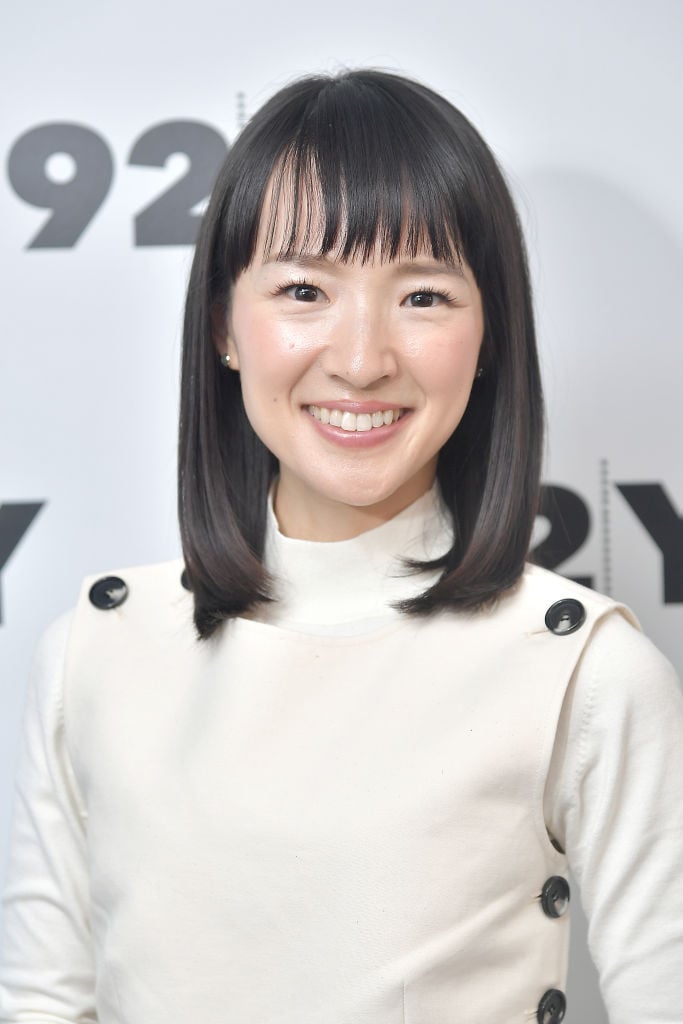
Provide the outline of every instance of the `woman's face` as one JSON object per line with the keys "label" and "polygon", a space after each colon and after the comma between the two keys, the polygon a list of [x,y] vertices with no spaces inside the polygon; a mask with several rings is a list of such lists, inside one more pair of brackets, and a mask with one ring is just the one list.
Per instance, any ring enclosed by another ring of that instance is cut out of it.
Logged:
{"label": "woman's face", "polygon": [[338,262],[333,253],[322,258],[304,253],[283,262],[277,257],[281,236],[277,230],[268,254],[260,237],[253,263],[238,278],[233,289],[226,337],[219,339],[219,348],[231,356],[231,369],[239,371],[246,412],[257,435],[280,462],[280,476],[274,507],[283,534],[315,540],[344,540],[391,518],[430,488],[435,476],[437,453],[461,421],[475,376],[483,332],[481,296],[469,267],[436,262],[429,251],[382,262],[377,254],[367,262]]}

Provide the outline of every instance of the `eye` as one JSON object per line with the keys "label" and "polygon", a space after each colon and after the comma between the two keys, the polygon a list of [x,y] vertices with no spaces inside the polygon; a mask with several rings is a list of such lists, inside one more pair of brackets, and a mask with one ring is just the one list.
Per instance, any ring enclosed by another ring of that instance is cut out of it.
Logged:
{"label": "eye", "polygon": [[445,303],[449,304],[454,301],[452,296],[441,292],[437,292],[431,289],[423,288],[408,295],[404,301],[405,305],[411,308],[431,308]]}
{"label": "eye", "polygon": [[424,307],[429,307],[434,306],[435,294],[430,292],[416,292],[408,296],[407,302],[409,306],[421,308]]}
{"label": "eye", "polygon": [[322,293],[318,287],[305,283],[299,283],[285,286],[280,290],[298,302],[315,303],[320,297]]}
{"label": "eye", "polygon": [[317,304],[327,301],[327,297],[323,289],[318,286],[312,284],[309,280],[288,278],[289,280],[282,281],[274,287],[272,293],[275,297],[291,299],[298,303]]}

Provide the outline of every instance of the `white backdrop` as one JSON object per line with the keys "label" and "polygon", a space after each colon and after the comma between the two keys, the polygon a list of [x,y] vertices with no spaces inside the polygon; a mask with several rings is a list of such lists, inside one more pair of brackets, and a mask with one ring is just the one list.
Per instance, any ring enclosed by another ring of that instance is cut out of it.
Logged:
{"label": "white backdrop", "polygon": [[[560,572],[585,578],[633,606],[648,633],[683,671],[683,477],[679,396],[683,362],[679,298],[683,260],[683,136],[681,132],[683,5],[679,0],[579,0],[563,6],[538,0],[424,0],[417,10],[358,0],[335,7],[294,7],[269,0],[247,5],[119,0],[117,4],[42,2],[3,8],[1,73],[3,174],[1,180],[0,572],[2,681],[0,715],[0,870],[4,853],[23,689],[32,650],[46,623],[74,602],[82,575],[178,555],[175,511],[175,428],[181,307],[190,258],[188,211],[205,193],[198,174],[235,135],[244,108],[250,114],[275,90],[300,73],[363,65],[399,70],[443,92],[478,125],[508,171],[527,230],[535,285],[550,428],[545,478],[556,504],[549,520],[538,519],[539,541],[550,529]],[[588,1024],[607,1021],[583,946],[581,915],[576,915],[567,1019]],[[189,195],[174,190],[164,206],[139,216],[190,170]]]}

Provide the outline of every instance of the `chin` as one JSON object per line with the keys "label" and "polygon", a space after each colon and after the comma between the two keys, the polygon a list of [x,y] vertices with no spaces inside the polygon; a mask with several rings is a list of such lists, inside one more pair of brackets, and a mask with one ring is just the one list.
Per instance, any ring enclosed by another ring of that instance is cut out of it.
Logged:
{"label": "chin", "polygon": [[397,503],[397,511],[410,504],[429,488],[429,483],[423,486],[415,481],[396,481],[378,482],[376,478],[365,481],[354,480],[345,484],[339,479],[334,486],[318,492],[327,500],[356,509],[369,509],[375,506]]}

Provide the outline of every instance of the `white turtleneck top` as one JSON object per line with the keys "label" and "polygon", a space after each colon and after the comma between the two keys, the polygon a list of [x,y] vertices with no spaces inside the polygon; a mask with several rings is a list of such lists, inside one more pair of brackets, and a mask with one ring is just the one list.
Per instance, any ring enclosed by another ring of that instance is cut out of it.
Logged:
{"label": "white turtleneck top", "polygon": [[[599,620],[567,689],[545,785],[544,812],[546,829],[566,852],[589,922],[589,940],[611,1024],[680,1024],[683,1019],[683,700],[672,666],[622,615],[612,614]],[[65,615],[48,630],[37,654],[27,706],[24,744],[19,770],[9,879],[5,891],[4,951],[0,963],[0,1021],[17,1024],[82,1024],[92,1016],[67,1017],[51,1012],[49,953],[50,944],[76,946],[88,940],[65,921],[63,934],[47,936],[40,926],[41,870],[56,872],[69,883],[80,869],[74,858],[74,840],[50,816],[39,809],[55,775],[72,780],[73,769],[56,737],[61,721],[63,676],[72,614]],[[400,557],[434,558],[450,545],[449,525],[435,488],[391,521],[346,542],[318,543],[284,538],[270,506],[265,561],[277,581],[277,601],[254,617],[263,624],[306,636],[351,637],[384,629],[402,617],[391,604],[421,592],[431,580],[429,574],[405,574]],[[74,954],[74,1006],[83,996],[82,958]],[[26,913],[27,891],[33,890],[36,901],[35,918]],[[36,830],[50,845],[36,855]],[[42,897],[49,900],[50,885],[46,881]],[[644,862],[648,870],[634,870]]]}

